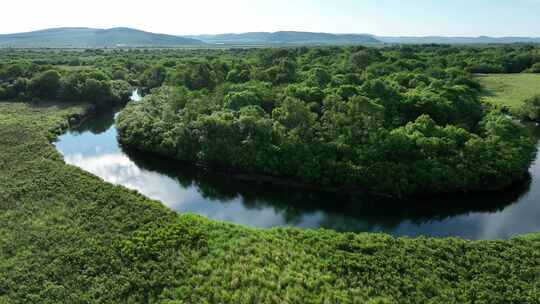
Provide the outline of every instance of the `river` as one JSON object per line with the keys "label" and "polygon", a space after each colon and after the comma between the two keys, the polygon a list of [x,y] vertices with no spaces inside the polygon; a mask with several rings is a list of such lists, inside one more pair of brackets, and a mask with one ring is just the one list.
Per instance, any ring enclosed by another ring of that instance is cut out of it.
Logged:
{"label": "river", "polygon": [[[461,197],[432,199],[419,205],[400,201],[384,202],[373,198],[351,197],[345,195],[306,191],[250,182],[232,180],[226,176],[123,148],[118,142],[114,121],[115,113],[111,111],[91,118],[77,128],[69,130],[58,138],[55,146],[62,154],[66,163],[77,166],[100,177],[108,182],[136,190],[150,198],[158,200],[173,210],[200,214],[213,219],[264,228],[290,226],[305,228],[324,228],[342,231],[367,232],[382,232],[397,236],[411,236],[458,237],[469,239],[502,239],[521,234],[540,231],[540,161],[535,161],[530,168],[531,178],[504,192]],[[138,100],[140,96],[134,95],[133,99]]]}

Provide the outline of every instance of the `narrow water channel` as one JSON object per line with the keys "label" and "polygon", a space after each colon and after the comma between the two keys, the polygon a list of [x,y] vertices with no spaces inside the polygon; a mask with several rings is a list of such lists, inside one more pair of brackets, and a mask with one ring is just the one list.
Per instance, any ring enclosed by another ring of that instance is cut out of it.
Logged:
{"label": "narrow water channel", "polygon": [[292,226],[304,228],[324,228],[342,231],[369,232],[383,232],[398,236],[427,236],[444,237],[451,236],[472,239],[500,239],[526,233],[540,231],[540,161],[535,161],[530,170],[531,178],[502,193],[493,193],[466,197],[432,199],[419,205],[402,202],[382,202],[375,199],[353,198],[344,195],[312,192],[232,180],[224,176],[126,149],[119,145],[114,121],[115,113],[111,111],[92,118],[76,129],[69,130],[59,138],[55,144],[67,163],[77,166],[102,178],[106,181],[133,189],[153,199],[159,200],[176,211],[200,214],[213,219],[227,221],[255,227],[269,227]]}

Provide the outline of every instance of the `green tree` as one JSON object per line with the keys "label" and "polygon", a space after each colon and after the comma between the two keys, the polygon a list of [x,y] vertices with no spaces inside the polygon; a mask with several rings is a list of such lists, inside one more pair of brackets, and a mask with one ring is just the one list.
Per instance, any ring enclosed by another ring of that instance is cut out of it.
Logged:
{"label": "green tree", "polygon": [[162,65],[154,65],[146,70],[142,76],[142,77],[140,82],[142,86],[147,88],[150,89],[159,87],[163,84],[165,80],[167,75],[167,71],[165,67]]}
{"label": "green tree", "polygon": [[83,86],[82,91],[82,95],[84,96],[84,100],[88,101],[94,104],[99,107],[106,107],[110,104],[112,97],[111,86],[109,82],[97,80],[91,78],[86,80]]}
{"label": "green tree", "polygon": [[522,111],[522,115],[527,119],[534,121],[539,121],[540,119],[540,95],[526,100],[523,106]]}
{"label": "green tree", "polygon": [[40,98],[49,99],[53,99],[57,97],[59,93],[61,86],[61,75],[55,70],[50,70],[45,72],[41,73],[36,76],[31,80],[29,89],[30,89],[32,95]]}

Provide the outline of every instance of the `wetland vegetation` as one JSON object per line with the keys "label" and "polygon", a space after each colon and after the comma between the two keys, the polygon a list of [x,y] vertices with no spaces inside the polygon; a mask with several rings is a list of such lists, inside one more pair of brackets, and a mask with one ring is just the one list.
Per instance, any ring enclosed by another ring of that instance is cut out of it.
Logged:
{"label": "wetland vegetation", "polygon": [[307,303],[424,303],[433,302],[538,303],[540,286],[538,267],[540,256],[540,240],[537,233],[504,241],[469,241],[460,239],[396,238],[381,234],[336,233],[330,230],[271,229],[254,229],[205,219],[194,215],[176,214],[159,203],[119,186],[114,186],[76,167],[67,165],[49,141],[67,126],[68,117],[81,112],[81,107],[35,106],[18,103],[0,103],[0,222],[0,303],[50,303],[65,302],[80,303],[151,302],[174,303]]}
{"label": "wetland vegetation", "polygon": [[[532,73],[539,60],[537,47],[521,46],[458,47],[444,46],[409,46],[381,48],[310,48],[255,50],[110,50],[64,51],[0,50],[0,62],[0,128],[0,303],[139,303],[144,302],[185,303],[540,303],[540,238],[537,232],[504,240],[474,241],[455,238],[402,238],[374,233],[341,233],[330,230],[305,230],[293,228],[255,229],[176,212],[139,193],[105,181],[66,162],[50,142],[88,116],[88,108],[104,110],[127,100],[132,89],[138,87],[147,95],[144,100],[128,104],[117,119],[122,141],[139,149],[193,162],[298,178],[312,183],[342,187],[353,185],[394,196],[490,188],[508,184],[526,173],[535,154],[535,141],[523,125],[506,115],[507,111],[483,99],[482,92],[488,89],[473,73]],[[363,169],[379,184],[363,182]],[[289,160],[283,150],[298,157]],[[380,162],[375,169],[364,164]],[[108,128],[96,126],[96,134]],[[276,164],[284,158],[288,167]]]}
{"label": "wetland vegetation", "polygon": [[141,102],[129,104],[119,115],[117,125],[121,142],[131,147],[189,162],[255,176],[262,175],[291,180],[341,191],[354,191],[398,198],[505,188],[523,177],[535,157],[536,141],[523,126],[506,116],[503,111],[480,98],[481,86],[472,73],[531,71],[538,60],[538,49],[529,47],[485,48],[434,46],[401,46],[389,48],[342,47],[338,48],[304,48],[220,51],[203,57],[194,56],[152,67],[141,84],[151,93]]}
{"label": "wetland vegetation", "polygon": [[527,120],[537,121],[540,117],[540,74],[522,73],[517,74],[488,74],[480,75],[478,79],[484,88],[482,96],[483,100],[487,102],[501,107],[515,116],[523,118]]}

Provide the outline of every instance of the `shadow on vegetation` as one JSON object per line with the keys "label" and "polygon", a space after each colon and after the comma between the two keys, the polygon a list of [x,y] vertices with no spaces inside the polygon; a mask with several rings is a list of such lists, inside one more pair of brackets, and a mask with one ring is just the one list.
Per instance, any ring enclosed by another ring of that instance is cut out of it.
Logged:
{"label": "shadow on vegetation", "polygon": [[[418,225],[436,221],[441,221],[454,217],[477,212],[498,212],[519,201],[520,197],[529,192],[532,179],[529,175],[511,187],[502,191],[475,193],[426,199],[404,200],[394,200],[355,195],[304,190],[266,182],[237,180],[226,174],[139,151],[121,146],[123,153],[129,157],[139,168],[167,176],[175,180],[184,188],[193,187],[200,193],[203,198],[219,204],[233,203],[239,199],[245,208],[256,210],[271,208],[282,215],[286,222],[291,225],[300,223],[303,215],[322,211],[324,216],[319,226],[340,231],[373,231],[376,226],[384,230],[393,229],[406,220]],[[97,135],[106,132],[114,125],[116,111],[100,112],[71,131],[79,133],[90,132]],[[531,129],[540,137],[540,129],[531,125]]]}
{"label": "shadow on vegetation", "polygon": [[115,117],[116,113],[121,109],[119,108],[115,108],[112,110],[101,111],[96,114],[91,116],[90,118],[85,120],[78,126],[71,129],[73,132],[78,133],[90,132],[93,134],[98,135],[105,132],[114,125],[115,121]]}
{"label": "shadow on vegetation", "polygon": [[420,224],[435,221],[441,221],[449,218],[474,212],[498,212],[518,201],[520,197],[530,191],[531,177],[529,176],[512,187],[500,192],[448,196],[443,198],[425,199],[413,201],[395,200],[387,200],[378,198],[348,195],[344,194],[302,190],[260,182],[238,181],[224,174],[168,159],[123,147],[123,152],[142,169],[166,175],[176,180],[184,187],[194,186],[205,199],[225,204],[240,198],[245,208],[252,209],[260,209],[270,207],[284,215],[285,220],[290,224],[298,223],[303,215],[308,213],[321,212],[325,214],[322,227],[345,231],[367,231],[377,227],[388,229],[396,227],[404,221]]}

